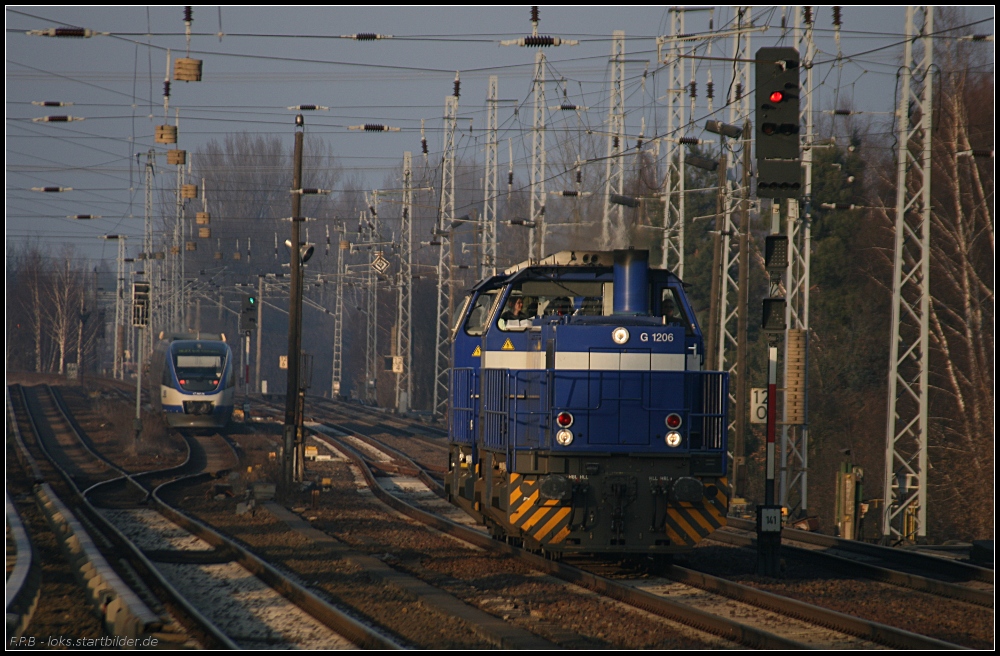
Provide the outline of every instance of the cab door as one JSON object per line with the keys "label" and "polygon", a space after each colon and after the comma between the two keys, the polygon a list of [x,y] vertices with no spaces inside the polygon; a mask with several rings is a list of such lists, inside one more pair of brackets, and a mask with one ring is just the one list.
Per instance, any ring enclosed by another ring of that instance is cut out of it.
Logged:
{"label": "cab door", "polygon": [[469,295],[453,328],[450,412],[450,439],[454,442],[473,445],[478,433],[478,419],[480,412],[480,390],[483,336],[498,295],[496,290],[476,290]]}

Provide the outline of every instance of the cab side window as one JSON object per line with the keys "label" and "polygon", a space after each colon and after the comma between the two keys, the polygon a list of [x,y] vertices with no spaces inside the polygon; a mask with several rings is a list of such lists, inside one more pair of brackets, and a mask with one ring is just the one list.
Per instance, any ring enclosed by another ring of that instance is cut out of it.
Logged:
{"label": "cab side window", "polygon": [[485,330],[488,317],[495,301],[497,297],[496,291],[491,291],[479,295],[473,302],[464,326],[465,332],[471,336],[481,336]]}

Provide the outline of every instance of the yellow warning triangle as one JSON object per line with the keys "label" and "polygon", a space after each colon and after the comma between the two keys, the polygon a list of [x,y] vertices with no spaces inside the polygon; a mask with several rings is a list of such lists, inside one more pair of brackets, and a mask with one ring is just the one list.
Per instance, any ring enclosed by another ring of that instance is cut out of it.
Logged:
{"label": "yellow warning triangle", "polygon": [[481,346],[477,345],[474,350],[472,354],[472,357],[480,357],[481,355]]}
{"label": "yellow warning triangle", "polygon": [[515,350],[515,349],[510,339],[509,338],[505,340],[505,341],[501,348],[501,350]]}

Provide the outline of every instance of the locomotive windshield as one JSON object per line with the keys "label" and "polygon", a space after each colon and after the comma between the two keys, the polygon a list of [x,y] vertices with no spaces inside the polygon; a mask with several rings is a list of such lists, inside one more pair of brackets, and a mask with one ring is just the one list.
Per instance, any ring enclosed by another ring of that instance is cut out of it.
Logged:
{"label": "locomotive windshield", "polygon": [[224,345],[199,344],[194,346],[176,347],[173,351],[173,362],[178,381],[183,390],[200,392],[213,391],[217,388],[223,375],[226,362],[227,350]]}
{"label": "locomotive windshield", "polygon": [[498,324],[502,331],[516,331],[525,330],[535,317],[554,316],[599,316],[611,314],[611,306],[607,301],[611,296],[611,282],[583,281],[528,280],[514,285],[502,312]]}

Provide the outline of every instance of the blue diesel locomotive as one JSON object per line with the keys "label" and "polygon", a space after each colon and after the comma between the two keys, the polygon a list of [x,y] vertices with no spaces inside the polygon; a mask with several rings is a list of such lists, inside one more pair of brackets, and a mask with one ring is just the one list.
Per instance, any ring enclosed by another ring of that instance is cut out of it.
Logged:
{"label": "blue diesel locomotive", "polygon": [[610,252],[562,251],[537,262],[525,262],[478,283],[468,295],[454,325],[449,420],[449,469],[445,486],[449,500],[486,525],[495,537],[555,557],[574,552],[667,555],[688,549],[725,524],[728,506],[727,455],[728,374],[703,370],[704,342],[680,280],[669,271],[648,268],[648,251],[628,249]]}
{"label": "blue diesel locomotive", "polygon": [[229,423],[234,408],[235,376],[232,352],[223,334],[169,334],[161,333],[151,361],[149,381],[150,401],[155,412],[162,413],[168,426],[186,428],[223,428]]}

